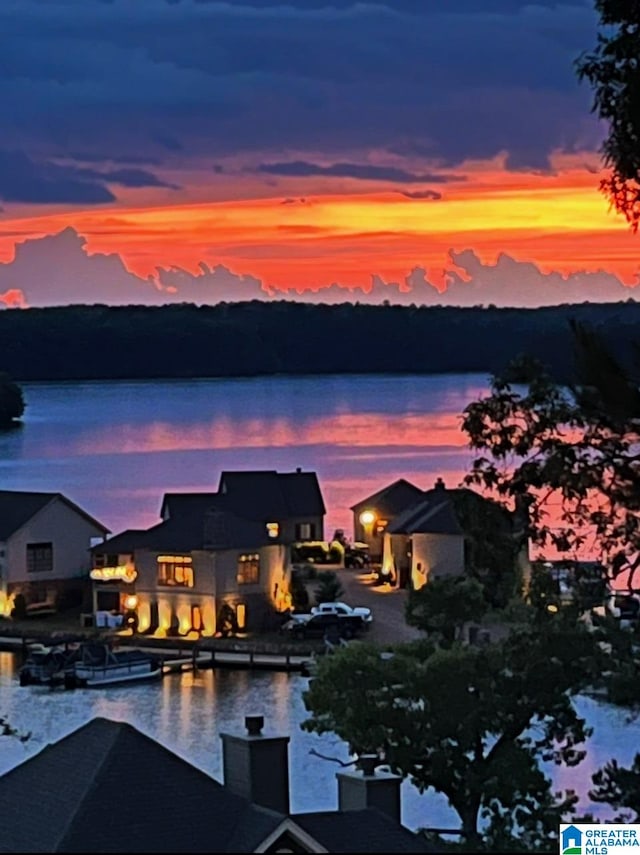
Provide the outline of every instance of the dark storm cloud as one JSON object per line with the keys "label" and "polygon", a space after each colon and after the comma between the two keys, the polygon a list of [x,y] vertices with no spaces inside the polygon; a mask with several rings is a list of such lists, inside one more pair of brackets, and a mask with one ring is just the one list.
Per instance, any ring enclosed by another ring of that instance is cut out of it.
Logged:
{"label": "dark storm cloud", "polygon": [[0,152],[0,198],[6,202],[43,203],[95,204],[113,201],[116,197],[100,180],[96,180],[96,173],[91,170],[86,170],[49,163],[36,163],[20,152]]}
{"label": "dark storm cloud", "polygon": [[440,174],[428,174],[412,173],[400,168],[351,163],[335,163],[329,166],[324,166],[304,161],[259,164],[257,168],[257,172],[289,177],[297,177],[320,176],[350,178],[371,181],[384,181],[402,183],[433,182],[438,183],[464,180],[463,176]]}
{"label": "dark storm cloud", "polygon": [[590,93],[576,82],[573,63],[577,55],[594,44],[596,19],[591,0],[455,0],[381,0],[370,4],[348,0],[248,0],[233,3],[151,0],[51,0],[4,0],[0,7],[0,102],[5,146],[25,150],[32,156],[62,157],[71,139],[77,149],[96,154],[170,159],[180,165],[196,155],[214,158],[275,152],[277,160],[313,160],[318,151],[340,163],[348,153],[373,149],[393,151],[444,166],[506,152],[511,169],[547,169],[549,154],[555,147],[570,151],[598,145],[600,132],[589,112]]}
{"label": "dark storm cloud", "polygon": [[64,203],[69,204],[98,204],[110,202],[116,198],[107,185],[112,184],[133,188],[150,187],[178,188],[163,181],[147,170],[131,167],[103,171],[71,165],[63,165],[47,161],[36,161],[17,151],[0,151],[0,199],[5,201],[38,204]]}

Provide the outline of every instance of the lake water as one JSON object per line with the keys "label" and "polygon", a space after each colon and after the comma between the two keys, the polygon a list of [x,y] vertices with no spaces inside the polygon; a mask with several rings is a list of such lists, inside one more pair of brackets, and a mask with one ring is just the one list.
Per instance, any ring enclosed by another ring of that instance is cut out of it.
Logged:
{"label": "lake water", "polygon": [[351,534],[353,526],[349,506],[401,476],[426,489],[441,475],[451,487],[458,483],[471,459],[458,423],[463,408],[487,388],[487,379],[482,375],[444,376],[347,376],[169,381],[23,384],[27,406],[23,428],[0,434],[0,488],[62,492],[115,532],[128,527],[141,528],[156,524],[164,491],[216,490],[221,470],[238,469],[316,470],[327,505],[326,530],[329,537],[337,526]]}
{"label": "lake water", "polygon": [[[126,527],[141,528],[156,524],[164,491],[215,490],[222,469],[316,470],[328,508],[326,530],[329,536],[337,526],[352,534],[351,505],[401,476],[427,489],[440,475],[450,487],[460,483],[471,457],[459,428],[461,410],[488,389],[485,376],[351,376],[173,381],[24,384],[27,411],[22,428],[0,434],[0,489],[61,491],[116,533]],[[221,780],[220,730],[239,729],[245,714],[262,713],[273,730],[291,734],[292,804],[293,811],[333,809],[337,806],[335,773],[340,767],[309,754],[311,749],[347,760],[346,748],[336,737],[307,734],[298,725],[306,717],[301,694],[308,682],[301,675],[220,671],[173,675],[158,685],[69,693],[18,687],[14,656],[0,653],[0,711],[22,730],[33,730],[34,737],[24,747],[11,740],[0,741],[0,773],[96,715],[128,721]],[[552,771],[555,783],[587,794],[592,772],[613,756],[627,764],[640,746],[640,725],[628,722],[623,712],[582,699],[579,707],[595,728],[587,759],[577,769]],[[403,819],[408,826],[455,826],[455,816],[442,797],[432,794],[421,795],[407,781],[403,786]],[[593,812],[606,817],[606,810],[596,805]]]}
{"label": "lake water", "polygon": [[[0,652],[0,712],[22,731],[33,731],[33,737],[23,745],[12,739],[0,739],[0,774],[97,715],[128,722],[222,782],[223,778],[220,732],[241,732],[245,714],[265,715],[265,732],[291,735],[290,750],[291,809],[295,812],[337,809],[337,764],[314,756],[311,751],[346,761],[350,759],[345,744],[332,735],[319,736],[302,731],[299,724],[307,717],[302,696],[309,680],[297,674],[237,671],[223,669],[168,675],[161,683],[70,692],[36,687],[20,688],[16,675],[17,655]],[[549,770],[557,787],[573,788],[584,797],[583,806],[604,819],[611,815],[606,807],[589,804],[586,798],[593,772],[614,756],[629,765],[640,746],[640,722],[629,722],[623,711],[585,699],[578,699],[578,710],[595,728],[588,745],[588,756],[577,768]],[[430,792],[421,795],[407,780],[402,785],[402,821],[409,827],[458,827],[457,818],[443,796]]]}

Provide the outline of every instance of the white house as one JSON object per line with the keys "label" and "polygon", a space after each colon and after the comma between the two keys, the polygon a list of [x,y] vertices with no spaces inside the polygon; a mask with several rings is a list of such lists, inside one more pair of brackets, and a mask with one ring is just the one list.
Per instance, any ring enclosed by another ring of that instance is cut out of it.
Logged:
{"label": "white house", "polygon": [[88,579],[91,566],[90,547],[98,540],[103,540],[110,530],[60,493],[0,491],[0,614],[10,616],[17,593],[25,595],[28,610],[54,610],[61,599],[71,602],[75,599],[79,602]]}

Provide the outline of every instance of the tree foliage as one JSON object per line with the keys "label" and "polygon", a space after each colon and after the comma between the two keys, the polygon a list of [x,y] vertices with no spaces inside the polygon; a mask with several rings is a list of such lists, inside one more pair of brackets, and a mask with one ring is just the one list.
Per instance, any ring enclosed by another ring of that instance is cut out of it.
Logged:
{"label": "tree foliage", "polygon": [[518,386],[494,376],[489,395],[465,407],[462,426],[478,455],[466,480],[493,492],[521,516],[523,544],[530,538],[542,548],[551,545],[571,558],[588,544],[613,575],[638,564],[640,537],[640,398],[637,379],[617,360],[594,332],[574,323],[573,332],[577,361],[576,382],[568,387],[557,384],[541,365],[526,385]]}
{"label": "tree foliage", "polygon": [[25,409],[25,404],[22,391],[19,385],[12,380],[7,373],[0,372],[0,427],[10,425],[13,421],[21,418]]}
{"label": "tree foliage", "polygon": [[608,132],[602,147],[604,163],[611,173],[601,181],[601,188],[614,207],[626,217],[633,230],[637,231],[640,215],[640,6],[636,0],[596,0],[595,6],[599,14],[601,26],[594,51],[581,55],[576,64],[579,78],[588,80],[594,92],[593,111],[607,124]]}
{"label": "tree foliage", "polygon": [[572,705],[571,696],[598,677],[600,653],[592,634],[580,629],[569,629],[557,620],[542,628],[520,630],[501,642],[478,648],[457,645],[441,650],[428,641],[398,646],[392,656],[382,657],[377,647],[355,645],[321,661],[304,699],[311,716],[302,727],[320,733],[332,731],[347,741],[353,754],[378,753],[380,760],[411,780],[421,791],[431,788],[445,795],[458,815],[468,844],[475,852],[483,844],[492,851],[545,851],[556,840],[560,816],[571,812],[576,797],[570,792],[556,800],[539,760],[575,765],[583,758],[582,744],[588,731]]}
{"label": "tree foliage", "polygon": [[459,638],[463,627],[467,622],[479,620],[487,610],[487,606],[482,585],[475,579],[458,576],[432,579],[419,590],[410,590],[406,606],[406,619],[408,624],[416,627],[437,638],[441,637],[445,642],[450,643]]}
{"label": "tree foliage", "polygon": [[343,587],[337,575],[334,571],[327,570],[318,572],[316,579],[318,583],[314,593],[317,604],[337,601],[344,593]]}

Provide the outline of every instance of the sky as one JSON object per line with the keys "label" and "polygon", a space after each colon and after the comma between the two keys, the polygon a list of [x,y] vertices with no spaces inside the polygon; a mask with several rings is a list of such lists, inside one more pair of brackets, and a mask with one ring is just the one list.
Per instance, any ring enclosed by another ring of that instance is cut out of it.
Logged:
{"label": "sky", "polygon": [[374,0],[232,0],[3,0],[0,6],[0,308],[85,303],[127,304],[288,298],[307,301],[526,306],[635,299],[638,280],[637,240],[597,189],[602,172],[599,150],[606,131],[591,112],[592,92],[575,76],[575,58],[596,44],[597,21],[592,0]]}

